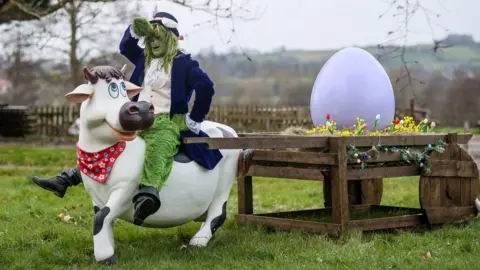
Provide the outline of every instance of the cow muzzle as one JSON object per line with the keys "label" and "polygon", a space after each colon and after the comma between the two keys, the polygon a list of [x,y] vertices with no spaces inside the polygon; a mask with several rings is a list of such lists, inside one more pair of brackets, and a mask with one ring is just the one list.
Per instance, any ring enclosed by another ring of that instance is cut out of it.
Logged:
{"label": "cow muzzle", "polygon": [[144,130],[149,128],[153,125],[154,121],[154,108],[152,104],[144,101],[139,102],[128,102],[123,105],[120,109],[119,114],[119,122],[123,130],[129,132],[133,132],[139,130]]}

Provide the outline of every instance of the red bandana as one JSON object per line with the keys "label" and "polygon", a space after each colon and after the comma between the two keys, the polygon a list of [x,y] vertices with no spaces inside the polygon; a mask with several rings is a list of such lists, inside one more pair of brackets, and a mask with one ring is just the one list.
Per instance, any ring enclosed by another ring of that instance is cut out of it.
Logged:
{"label": "red bandana", "polygon": [[120,141],[112,146],[99,151],[95,153],[86,152],[80,149],[77,144],[77,164],[81,172],[88,176],[92,179],[100,183],[105,183],[110,175],[110,172],[115,162],[120,155],[125,149],[126,143],[125,141]]}

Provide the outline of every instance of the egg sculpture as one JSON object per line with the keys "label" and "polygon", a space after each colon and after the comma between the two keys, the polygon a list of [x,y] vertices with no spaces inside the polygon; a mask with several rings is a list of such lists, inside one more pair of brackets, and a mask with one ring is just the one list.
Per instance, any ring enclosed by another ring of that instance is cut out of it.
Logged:
{"label": "egg sculpture", "polygon": [[326,115],[329,114],[332,120],[337,123],[337,129],[348,128],[353,126],[356,122],[357,117],[364,119],[367,124],[367,130],[373,130],[373,126],[377,115],[380,115],[380,120],[376,130],[385,128],[390,125],[394,117],[395,111],[395,102],[393,90],[391,82],[385,70],[379,62],[369,53],[361,48],[353,47],[349,47],[336,52],[325,64],[320,71],[315,81],[312,91],[310,103],[310,111],[313,123],[316,126],[326,123]]}

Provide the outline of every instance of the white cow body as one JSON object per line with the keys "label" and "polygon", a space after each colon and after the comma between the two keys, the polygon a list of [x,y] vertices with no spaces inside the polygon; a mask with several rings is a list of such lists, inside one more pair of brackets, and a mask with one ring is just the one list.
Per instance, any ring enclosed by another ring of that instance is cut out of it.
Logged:
{"label": "white cow body", "polygon": [[[234,181],[237,166],[239,150],[222,150],[221,152],[224,157],[218,166],[211,170],[206,170],[195,162],[187,163],[175,162],[169,177],[160,192],[162,207],[153,215],[148,217],[142,226],[156,228],[165,228],[182,225],[198,218],[206,213],[213,199],[220,181],[220,168],[225,164],[230,165]],[[82,173],[82,178],[85,188],[92,199],[95,206],[103,208],[110,197],[113,190],[126,190],[122,195],[128,197],[125,211],[119,218],[133,224],[133,209],[132,199],[138,188],[140,174],[143,164],[143,158],[145,151],[145,143],[142,138],[138,137],[132,141],[128,142],[124,152],[120,156],[114,164],[109,180],[104,184],[99,183]],[[236,135],[233,129],[215,122],[205,121],[201,124],[204,131],[211,137],[221,137],[221,132],[215,127],[220,126]],[[233,181],[220,187],[220,192],[229,194]],[[82,147],[82,142],[80,138],[78,146]]]}
{"label": "white cow body", "polygon": [[[119,79],[113,79],[109,82],[101,79],[92,78],[95,83],[82,85],[66,96],[72,102],[82,102],[80,113],[80,129],[78,147],[87,152],[94,153],[112,146],[122,138],[126,141],[125,149],[116,160],[105,183],[100,183],[92,179],[82,172],[82,179],[86,189],[98,211],[95,216],[94,223],[94,256],[98,262],[109,264],[116,263],[114,251],[113,222],[117,217],[133,224],[134,206],[132,199],[138,190],[140,174],[143,167],[146,143],[142,138],[136,137],[134,132],[123,131],[119,114],[121,107],[130,102],[128,98],[138,93],[141,88]],[[190,244],[196,246],[206,246],[216,229],[221,226],[226,217],[225,206],[237,173],[238,159],[241,150],[221,150],[223,158],[213,170],[204,169],[194,161],[187,163],[174,162],[172,170],[159,194],[161,205],[160,210],[144,219],[143,227],[164,228],[182,225],[191,221],[204,221],[200,229],[191,240]],[[232,128],[215,122],[204,121],[201,129],[211,137],[223,137],[225,131],[234,137],[238,136]],[[110,92],[113,84],[123,85],[127,94],[118,95],[114,92]],[[93,76],[86,68],[85,75],[88,79]]]}

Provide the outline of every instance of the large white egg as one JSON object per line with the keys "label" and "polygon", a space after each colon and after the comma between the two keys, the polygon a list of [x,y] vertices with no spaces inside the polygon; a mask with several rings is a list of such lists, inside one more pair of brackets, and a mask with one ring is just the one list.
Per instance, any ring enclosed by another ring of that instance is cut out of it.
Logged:
{"label": "large white egg", "polygon": [[368,125],[367,129],[372,130],[376,115],[380,115],[380,122],[376,129],[382,129],[388,126],[392,122],[395,112],[395,102],[393,89],[389,78],[385,70],[382,66],[371,54],[364,50],[356,47],[348,47],[337,52],[328,60],[322,68],[317,77],[313,87],[310,103],[310,110],[313,123],[317,126],[326,122],[325,118],[327,114],[331,114],[331,119],[335,121],[338,129],[350,127],[354,125],[357,117],[363,118]]}

